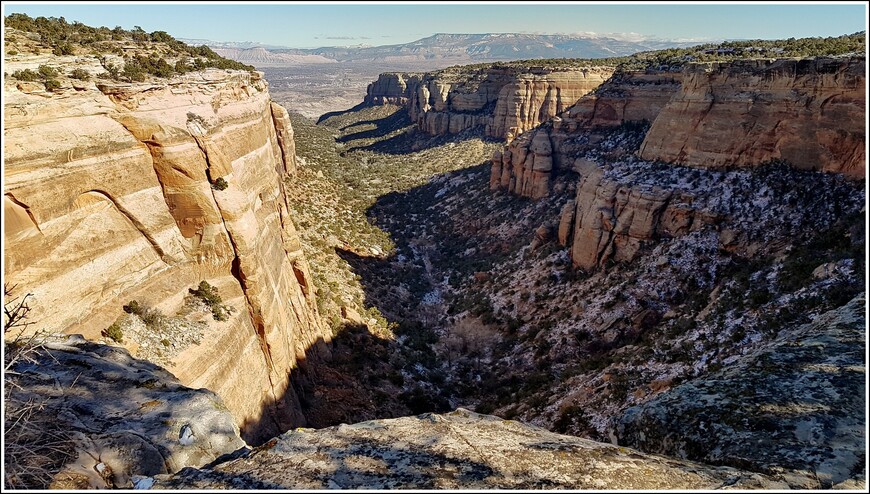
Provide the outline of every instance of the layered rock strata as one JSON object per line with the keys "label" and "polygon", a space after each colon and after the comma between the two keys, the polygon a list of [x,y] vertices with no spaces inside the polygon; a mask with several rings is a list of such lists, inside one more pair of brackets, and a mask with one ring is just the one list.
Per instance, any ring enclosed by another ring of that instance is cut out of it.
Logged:
{"label": "layered rock strata", "polygon": [[368,85],[367,92],[364,103],[368,105],[382,105],[391,104],[403,106],[407,103],[411,95],[419,85],[422,74],[404,73],[381,73],[376,81]]}
{"label": "layered rock strata", "polygon": [[621,183],[607,178],[602,170],[590,167],[579,182],[575,199],[566,203],[562,210],[559,222],[558,239],[561,244],[568,247],[574,266],[588,270],[603,265],[609,261],[630,261],[636,256],[643,246],[657,239],[681,236],[714,223],[717,215],[693,205],[694,196],[678,189],[642,184]]}
{"label": "layered rock strata", "polygon": [[386,73],[368,87],[366,101],[369,105],[390,103],[404,105],[421,130],[432,135],[453,134],[481,125],[488,136],[510,140],[562,112],[583,96],[596,88],[612,74],[613,69],[608,67],[570,68],[521,67],[492,65],[484,68],[452,68],[432,73],[420,74]]}
{"label": "layered rock strata", "polygon": [[[702,168],[721,169],[753,166],[775,159],[785,160],[796,168],[836,172],[859,180],[865,176],[865,62],[863,58],[815,58],[811,59],[758,60],[690,64],[680,73],[667,72],[617,73],[594,92],[583,97],[569,109],[534,131],[547,134],[552,144],[553,170],[571,169],[575,157],[600,139],[594,129],[644,121],[652,124],[638,152],[641,158]],[[535,136],[513,141],[493,157],[491,187],[538,199],[549,185],[551,176],[523,159],[530,153]],[[536,182],[526,185],[529,176]]]}
{"label": "layered rock strata", "polygon": [[[289,376],[302,359],[315,357],[329,339],[318,319],[309,270],[288,211],[281,179],[295,169],[292,129],[285,110],[271,102],[266,83],[258,73],[209,70],[154,83],[81,82],[63,78],[61,88],[53,92],[7,79],[5,90],[4,168],[5,264],[6,279],[21,293],[31,293],[32,319],[42,328],[95,338],[122,313],[121,306],[133,299],[171,315],[182,308],[188,289],[205,280],[217,287],[225,303],[237,310],[224,323],[205,317],[206,331],[199,345],[172,349],[175,354],[170,369],[187,386],[211,388],[221,396],[242,428],[244,438],[255,442],[304,422]],[[158,350],[137,348],[137,341],[124,341],[133,352]]]}
{"label": "layered rock strata", "polygon": [[[508,144],[504,150],[496,152],[493,157],[490,186],[493,190],[502,189],[518,195],[537,199],[548,195],[552,172],[575,169],[575,157],[602,139],[595,130],[607,127],[614,127],[629,122],[652,122],[680,87],[680,74],[666,71],[616,73],[594,91],[582,97],[572,106],[551,119],[546,123]],[[541,154],[541,145],[547,141],[550,149]],[[577,139],[581,135],[585,135],[585,139]],[[530,155],[538,155],[531,160]]]}
{"label": "layered rock strata", "polygon": [[643,404],[629,409],[615,423],[613,434],[618,443],[647,451],[715,464],[748,467],[764,472],[788,471],[792,487],[807,489],[836,487],[861,490],[865,489],[866,413],[865,365],[863,343],[866,339],[865,312],[865,295],[861,294],[844,306],[821,315],[811,323],[780,333],[776,339],[714,374],[676,387]]}
{"label": "layered rock strata", "polygon": [[244,457],[221,464],[209,470],[188,469],[169,479],[162,475],[155,486],[162,489],[243,489],[248,488],[271,489],[579,489],[713,489],[721,488],[756,489],[787,488],[786,484],[768,476],[658,457],[575,437],[555,434],[540,428],[460,409],[444,415],[429,414],[395,419],[377,420],[316,430],[297,430],[286,433]]}
{"label": "layered rock strata", "polygon": [[636,154],[646,160],[660,160],[698,168],[721,169],[754,166],[775,159],[783,159],[795,168],[836,172],[855,179],[865,177],[864,58],[818,59],[799,60],[755,60],[710,64],[690,64],[680,75],[669,72],[618,74],[565,112],[515,140],[492,157],[489,188],[535,199],[550,195],[552,175],[559,171],[573,171],[581,176],[576,202],[561,212],[559,235],[561,244],[570,246],[574,265],[588,269],[610,260],[631,260],[642,245],[658,237],[678,236],[715,220],[709,214],[696,211],[680,192],[646,187],[641,190],[629,184],[616,184],[604,179],[597,169],[601,163],[617,161],[634,150],[611,145],[602,153],[603,129],[649,120],[651,125]]}
{"label": "layered rock strata", "polygon": [[639,152],[641,158],[707,168],[748,167],[773,159],[784,159],[797,168],[841,173],[861,180],[866,175],[865,152],[866,97],[865,62],[863,58],[829,58],[737,61],[729,63],[690,64],[684,72],[681,88],[655,119]]}

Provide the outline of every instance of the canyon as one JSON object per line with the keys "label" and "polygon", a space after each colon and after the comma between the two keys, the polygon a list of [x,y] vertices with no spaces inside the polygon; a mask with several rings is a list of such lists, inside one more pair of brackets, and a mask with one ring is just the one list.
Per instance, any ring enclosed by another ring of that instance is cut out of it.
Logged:
{"label": "canyon", "polygon": [[[213,68],[132,81],[107,76],[105,60],[92,55],[54,55],[37,49],[6,56],[4,151],[4,259],[7,306],[26,294],[28,327],[12,342],[7,329],[7,407],[46,430],[17,432],[20,441],[37,441],[50,432],[69,450],[44,483],[58,488],[409,488],[864,489],[863,362],[865,241],[865,59],[860,56],[694,63],[638,69],[587,63],[515,62],[379,75],[355,108],[323,115],[316,123],[286,109],[259,71]],[[44,65],[57,71],[57,86],[25,80],[23,70],[46,72]],[[33,47],[33,38],[7,28],[7,36]],[[89,71],[91,78],[71,77],[74,68]],[[166,49],[150,41],[136,49]]]}

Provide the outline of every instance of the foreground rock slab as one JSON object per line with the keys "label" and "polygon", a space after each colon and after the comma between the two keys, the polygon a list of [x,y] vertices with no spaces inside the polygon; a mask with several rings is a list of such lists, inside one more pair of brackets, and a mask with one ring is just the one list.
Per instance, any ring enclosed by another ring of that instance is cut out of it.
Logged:
{"label": "foreground rock slab", "polygon": [[[11,364],[6,407],[7,416],[14,415],[4,426],[4,441],[18,441],[24,449],[38,447],[43,438],[18,434],[18,430],[27,427],[19,418],[35,426],[42,424],[65,431],[69,438],[69,448],[76,451],[54,479],[51,488],[131,488],[138,475],[142,477],[175,472],[184,467],[203,465],[223,455],[246,447],[230,412],[216,394],[206,389],[193,389],[183,386],[169,371],[149,362],[133,358],[125,349],[88,342],[78,335],[44,337],[34,351],[22,350],[16,363]],[[32,414],[17,412],[33,405],[38,409]]]}
{"label": "foreground rock slab", "polygon": [[360,489],[482,489],[486,488],[523,489],[784,489],[786,485],[770,477],[723,467],[714,467],[642,453],[629,449],[558,434],[517,422],[459,409],[446,415],[426,414],[414,417],[370,421],[318,430],[299,429],[285,433],[245,456],[217,466],[212,470],[185,469],[174,476],[159,476],[155,488],[236,489],[256,488],[293,489],[349,488]]}

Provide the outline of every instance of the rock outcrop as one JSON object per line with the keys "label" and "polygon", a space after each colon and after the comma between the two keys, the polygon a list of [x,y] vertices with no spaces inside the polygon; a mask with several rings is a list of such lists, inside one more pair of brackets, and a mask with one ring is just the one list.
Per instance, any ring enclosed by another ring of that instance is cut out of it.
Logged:
{"label": "rock outcrop", "polygon": [[642,184],[621,183],[607,178],[601,169],[591,169],[578,181],[576,199],[568,202],[561,212],[559,238],[561,244],[570,248],[570,253],[574,266],[589,269],[602,265],[609,261],[631,261],[644,245],[656,239],[681,236],[713,223],[716,217],[713,213],[696,209],[693,205],[694,196],[676,189]]}
{"label": "rock outcrop", "polygon": [[549,192],[550,176],[553,169],[552,144],[548,133],[544,131],[533,131],[522,136],[518,139],[522,144],[507,148],[503,153],[497,151],[493,154],[490,178],[490,189],[496,189],[503,188],[518,195],[536,199],[547,196]]}
{"label": "rock outcrop", "polygon": [[[657,71],[617,73],[593,92],[583,97],[574,105],[534,131],[547,134],[552,146],[553,170],[572,170],[576,157],[601,139],[595,129],[645,121],[652,124],[637,154],[642,158],[702,168],[721,169],[753,166],[775,159],[785,160],[796,168],[835,172],[859,179],[865,177],[865,63],[863,58],[816,58],[800,60],[749,60],[724,63],[689,63],[682,72]],[[534,198],[541,198],[550,181],[550,173],[535,172],[525,160],[536,137],[528,136],[511,142],[493,158],[491,187]],[[534,185],[518,186],[525,183],[534,176]]]}
{"label": "rock outcrop", "polygon": [[583,96],[596,88],[612,74],[614,69],[607,67],[567,68],[553,68],[522,66],[506,66],[495,64],[481,68],[451,68],[424,74],[386,73],[368,87],[365,103],[370,104],[398,104],[406,106],[411,117],[422,131],[433,135],[454,134],[481,125],[488,136],[510,140],[562,112]]}
{"label": "rock outcrop", "polygon": [[720,465],[727,465],[762,472],[787,472],[792,487],[807,489],[836,487],[861,490],[865,489],[866,413],[864,343],[866,339],[865,313],[866,303],[863,293],[846,305],[819,316],[811,323],[780,333],[776,339],[714,374],[679,386],[642,405],[630,409],[616,422],[613,433],[618,443],[647,451]]}
{"label": "rock outcrop", "polygon": [[[32,473],[18,470],[30,461],[27,457],[9,458],[9,454],[23,448],[29,451],[38,451],[57,436],[64,436],[76,452],[54,477],[51,488],[132,488],[136,478],[176,472],[187,466],[202,466],[222,456],[246,447],[230,413],[216,394],[208,390],[186,388],[166,370],[149,362],[133,358],[125,349],[88,342],[79,335],[58,335],[34,341],[39,344],[31,349],[23,348],[9,371],[12,375],[7,383],[5,441],[12,441],[15,446],[6,448],[7,457],[5,485],[16,485],[12,476]],[[30,428],[38,429],[46,436],[32,437]],[[17,350],[7,349],[14,355]]]}
{"label": "rock outcrop", "polygon": [[[589,269],[611,260],[631,260],[643,244],[659,237],[679,236],[715,221],[716,216],[692,207],[693,197],[678,190],[616,183],[604,178],[598,167],[618,163],[632,153],[647,161],[659,160],[696,168],[725,169],[756,166],[780,158],[794,168],[836,172],[851,178],[865,177],[865,99],[864,58],[816,59],[798,60],[752,60],[710,64],[689,64],[680,75],[671,72],[619,73],[563,113],[514,140],[492,157],[489,188],[535,199],[549,196],[553,174],[564,170],[580,174],[575,205],[562,210],[558,235],[561,243],[570,247],[574,265]],[[609,129],[645,128],[645,121],[652,123],[642,142],[626,147]]]}
{"label": "rock outcrop", "polygon": [[[317,357],[330,337],[319,322],[311,279],[284,197],[282,178],[295,169],[292,129],[285,110],[271,102],[266,83],[258,73],[207,69],[154,83],[85,82],[62,78],[60,88],[52,92],[7,78],[5,88],[4,168],[5,279],[21,293],[31,293],[32,319],[45,329],[96,338],[122,313],[121,306],[133,299],[171,315],[183,308],[188,291],[204,279],[216,286],[225,303],[237,310],[223,323],[207,317],[198,322],[206,328],[199,344],[180,347],[144,347],[129,337],[124,344],[136,355],[172,354],[169,368],[187,386],[212,388],[226,402],[248,441],[257,442],[305,421],[289,379],[292,371],[303,359]],[[46,61],[63,72],[97,63],[90,58],[64,57]],[[9,72],[30,62],[9,63]]]}
{"label": "rock outcrop", "polygon": [[203,470],[187,469],[170,478],[160,476],[155,488],[182,489],[258,488],[263,489],[564,489],[768,489],[785,488],[786,484],[768,476],[668,459],[574,437],[555,434],[540,428],[460,409],[444,415],[429,414],[395,419],[377,420],[316,430],[299,430],[287,432],[244,457]]}
{"label": "rock outcrop", "polygon": [[709,168],[748,167],[773,159],[784,159],[797,168],[837,172],[859,179],[866,177],[865,146],[866,101],[865,59],[861,57],[737,61],[729,63],[690,64],[684,72],[681,88],[655,119],[638,154],[643,158]]}
{"label": "rock outcrop", "polygon": [[653,121],[681,88],[682,76],[680,72],[649,70],[645,71],[617,72],[594,92],[582,98],[564,113],[559,115],[563,122],[556,130],[560,141],[566,140],[579,129],[589,130],[598,127],[609,127],[621,125],[626,122]]}
{"label": "rock outcrop", "polygon": [[377,80],[368,85],[367,92],[364,103],[368,105],[382,105],[391,104],[403,106],[408,102],[412,94],[419,86],[421,75],[410,73],[384,73],[379,75]]}
{"label": "rock outcrop", "polygon": [[[576,163],[576,157],[601,140],[600,129],[618,126],[630,122],[652,122],[680,87],[680,74],[666,71],[649,71],[645,72],[617,72],[594,91],[582,97],[572,106],[540,126],[511,142],[504,149],[493,156],[490,186],[492,190],[503,189],[518,195],[537,199],[548,195],[552,174],[560,170],[579,170],[584,163]],[[550,144],[545,159],[529,160],[529,155],[540,149],[540,144],[546,141]]]}

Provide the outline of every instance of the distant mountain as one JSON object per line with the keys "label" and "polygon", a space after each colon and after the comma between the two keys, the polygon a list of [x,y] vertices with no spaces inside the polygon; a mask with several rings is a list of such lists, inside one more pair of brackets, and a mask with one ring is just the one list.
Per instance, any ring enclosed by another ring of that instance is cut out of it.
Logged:
{"label": "distant mountain", "polygon": [[289,52],[285,49],[280,51],[274,50],[268,50],[262,46],[248,48],[239,48],[211,47],[215,52],[224,57],[237,61],[246,60],[246,64],[257,66],[274,65],[290,65],[320,63],[337,63],[336,60],[319,55],[300,53],[295,53],[300,50],[292,50]]}
{"label": "distant mountain", "polygon": [[458,63],[467,63],[506,60],[555,58],[602,58],[629,55],[636,52],[676,47],[694,46],[700,42],[646,39],[641,36],[597,35],[586,34],[580,35],[489,34],[438,34],[408,43],[382,46],[328,47],[309,49],[278,48],[229,46],[225,43],[208,45],[223,56],[253,65],[266,64],[299,63],[303,59],[291,58],[281,60],[286,56],[315,56],[339,62],[356,61],[407,62],[440,60]]}
{"label": "distant mountain", "polygon": [[287,49],[287,46],[275,45],[266,45],[261,43],[250,41],[228,41],[228,42],[203,39],[175,38],[189,45],[196,46],[206,45],[212,48],[245,49],[261,47],[267,49]]}

